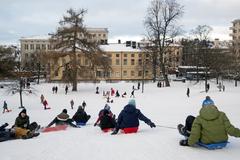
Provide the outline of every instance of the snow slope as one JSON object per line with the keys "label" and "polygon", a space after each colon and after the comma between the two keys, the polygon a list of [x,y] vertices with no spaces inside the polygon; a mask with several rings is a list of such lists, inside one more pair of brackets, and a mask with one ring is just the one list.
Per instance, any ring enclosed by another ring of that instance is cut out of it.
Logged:
{"label": "snow slope", "polygon": [[[128,98],[113,98],[114,103],[110,104],[112,110],[114,114],[118,115],[121,110],[128,102],[133,83],[120,82],[118,83],[100,83],[96,84],[88,83],[81,83],[78,87],[79,92],[70,92],[66,96],[64,93],[64,85],[55,83],[45,83],[33,86],[37,91],[36,95],[32,94],[24,97],[23,102],[30,117],[31,122],[35,121],[45,127],[51,120],[66,107],[71,117],[75,112],[78,106],[84,99],[87,103],[86,112],[92,116],[87,126],[80,128],[69,128],[65,131],[47,133],[43,133],[37,138],[26,140],[13,140],[0,143],[0,160],[7,160],[77,160],[88,160],[154,160],[158,159],[167,160],[186,160],[190,159],[199,160],[238,160],[240,155],[239,151],[240,147],[240,139],[230,137],[228,146],[223,149],[211,151],[203,148],[189,147],[185,147],[179,146],[179,141],[183,138],[176,129],[157,127],[152,129],[142,121],[140,124],[140,131],[136,134],[118,134],[113,136],[108,133],[101,132],[99,128],[93,126],[99,111],[105,105],[106,101],[101,95],[95,94],[95,89],[98,85],[101,94],[103,90],[108,90],[112,87],[119,90],[121,95],[122,91],[127,91]],[[197,115],[201,107],[202,100],[208,95],[212,97],[219,109],[225,112],[234,126],[240,127],[240,99],[240,87],[234,87],[234,82],[224,82],[226,88],[226,92],[219,92],[214,82],[212,80],[209,93],[203,92],[204,83],[197,84],[188,82],[184,83],[180,82],[172,82],[171,87],[165,88],[157,88],[155,83],[146,83],[144,89],[144,94],[139,91],[135,92],[137,108],[138,108],[157,125],[175,127],[180,123],[184,123],[186,116],[190,114]],[[7,100],[9,108],[14,111],[4,114],[0,113],[0,124],[7,122],[13,126],[16,117],[20,111],[19,107],[19,95],[6,95],[6,89],[0,89],[0,105],[3,105],[3,100]],[[43,110],[43,106],[40,102],[40,95],[43,94],[48,101],[51,110]],[[58,86],[59,90],[58,94],[52,94],[52,86]],[[75,103],[74,110],[70,110],[70,101],[72,98]],[[188,86],[190,89],[190,99],[186,95],[186,90]]]}

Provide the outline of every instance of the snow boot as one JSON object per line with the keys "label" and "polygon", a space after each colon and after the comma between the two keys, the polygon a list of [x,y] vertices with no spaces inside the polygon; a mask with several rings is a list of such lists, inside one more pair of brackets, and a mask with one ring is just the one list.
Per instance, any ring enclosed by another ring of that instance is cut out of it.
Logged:
{"label": "snow boot", "polygon": [[187,136],[185,126],[181,124],[180,123],[177,127],[178,130],[181,135],[186,136]]}

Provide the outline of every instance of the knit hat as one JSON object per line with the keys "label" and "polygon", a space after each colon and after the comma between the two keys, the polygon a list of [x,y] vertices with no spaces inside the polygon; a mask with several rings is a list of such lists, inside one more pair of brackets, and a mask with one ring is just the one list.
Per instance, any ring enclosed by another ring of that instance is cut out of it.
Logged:
{"label": "knit hat", "polygon": [[104,107],[104,109],[110,111],[110,107],[107,103]]}
{"label": "knit hat", "polygon": [[67,109],[63,109],[62,113],[63,111],[63,113],[67,113]]}
{"label": "knit hat", "polygon": [[205,97],[207,98],[203,101],[202,105],[203,107],[211,105],[214,105],[214,103],[212,99],[208,96]]}
{"label": "knit hat", "polygon": [[26,115],[26,109],[24,109],[19,113],[22,114],[20,113],[25,113]]}
{"label": "knit hat", "polygon": [[135,106],[136,106],[136,103],[134,99],[130,99],[128,103],[129,104]]}

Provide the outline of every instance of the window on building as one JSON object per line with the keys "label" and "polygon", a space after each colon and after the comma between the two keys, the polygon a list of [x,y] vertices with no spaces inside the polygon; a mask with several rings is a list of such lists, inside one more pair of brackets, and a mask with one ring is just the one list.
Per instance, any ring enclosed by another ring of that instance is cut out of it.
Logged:
{"label": "window on building", "polygon": [[138,71],[138,76],[141,77],[142,75],[142,71]]}
{"label": "window on building", "polygon": [[150,55],[148,54],[146,54],[146,58],[149,58]]}
{"label": "window on building", "polygon": [[34,44],[30,44],[30,49],[33,50],[34,50]]}
{"label": "window on building", "polygon": [[104,39],[106,36],[106,34],[103,34]]}
{"label": "window on building", "polygon": [[131,65],[135,65],[135,59],[131,59]]}
{"label": "window on building", "polygon": [[135,57],[135,54],[131,54],[131,57]]}
{"label": "window on building", "polygon": [[146,70],[145,73],[146,77],[149,73],[149,71]]}
{"label": "window on building", "polygon": [[124,57],[127,57],[127,54],[124,54]]}
{"label": "window on building", "polygon": [[101,34],[98,34],[99,37],[101,37]]}
{"label": "window on building", "polygon": [[117,72],[115,73],[116,77],[120,77],[120,72]]}
{"label": "window on building", "polygon": [[55,76],[58,76],[58,71],[57,69],[54,73]]}
{"label": "window on building", "polygon": [[142,53],[140,53],[138,55],[140,59],[142,57]]}
{"label": "window on building", "polygon": [[51,45],[49,43],[47,46],[48,50],[51,50]]}
{"label": "window on building", "polygon": [[85,59],[85,65],[88,66],[89,64],[89,63],[88,59]]}
{"label": "window on building", "polygon": [[120,65],[120,59],[116,59],[116,65]]}
{"label": "window on building", "polygon": [[102,72],[101,71],[97,71],[96,74],[97,77],[102,77]]}
{"label": "window on building", "polygon": [[138,59],[138,65],[142,65],[142,59]]}
{"label": "window on building", "polygon": [[123,76],[126,77],[127,75],[127,71],[125,69],[123,72]]}
{"label": "window on building", "polygon": [[123,64],[123,65],[127,65],[127,59],[124,59]]}
{"label": "window on building", "polygon": [[131,75],[132,77],[135,76],[135,72],[133,71],[131,71]]}
{"label": "window on building", "polygon": [[120,55],[118,54],[116,54],[116,57],[120,57]]}
{"label": "window on building", "polygon": [[40,44],[36,44],[36,50],[40,50]]}
{"label": "window on building", "polygon": [[44,44],[42,44],[42,50],[46,50],[46,45]]}
{"label": "window on building", "polygon": [[28,44],[25,44],[24,47],[25,51],[26,50],[30,49],[28,48]]}
{"label": "window on building", "polygon": [[28,54],[26,52],[25,56],[26,60],[28,58]]}

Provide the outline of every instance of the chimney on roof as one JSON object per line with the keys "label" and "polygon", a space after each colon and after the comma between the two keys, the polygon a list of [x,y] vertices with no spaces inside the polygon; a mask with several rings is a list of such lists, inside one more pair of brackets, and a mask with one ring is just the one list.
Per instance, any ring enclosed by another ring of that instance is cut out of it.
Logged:
{"label": "chimney on roof", "polygon": [[121,44],[121,40],[119,38],[118,40],[118,44]]}
{"label": "chimney on roof", "polygon": [[126,41],[126,47],[127,47],[131,46],[131,41]]}
{"label": "chimney on roof", "polygon": [[132,48],[136,49],[136,41],[132,41]]}

